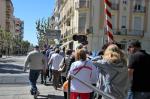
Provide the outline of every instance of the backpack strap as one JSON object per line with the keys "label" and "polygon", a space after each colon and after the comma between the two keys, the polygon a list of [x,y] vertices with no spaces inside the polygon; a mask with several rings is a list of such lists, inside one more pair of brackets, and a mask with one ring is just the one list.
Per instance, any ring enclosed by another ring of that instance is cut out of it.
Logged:
{"label": "backpack strap", "polygon": [[74,69],[74,71],[77,70],[77,72],[73,75],[76,75],[82,68],[86,66],[87,61],[85,61],[84,65],[81,67]]}
{"label": "backpack strap", "polygon": [[84,65],[73,70],[73,71],[77,71],[76,70],[78,71],[73,75],[76,75],[81,69],[85,68],[91,70],[90,79],[92,75],[92,68],[87,66],[86,65],[87,61],[85,61]]}

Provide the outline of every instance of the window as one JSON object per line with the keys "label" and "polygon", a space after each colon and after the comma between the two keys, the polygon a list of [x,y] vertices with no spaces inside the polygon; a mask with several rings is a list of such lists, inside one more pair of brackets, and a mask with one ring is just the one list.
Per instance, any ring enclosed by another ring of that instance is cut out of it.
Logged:
{"label": "window", "polygon": [[141,17],[134,17],[134,30],[141,30]]}
{"label": "window", "polygon": [[86,20],[86,13],[80,13],[79,16],[79,23],[78,28],[79,26],[79,32],[85,32]]}
{"label": "window", "polygon": [[136,17],[138,16],[134,17],[134,29],[133,34],[136,35],[141,35],[142,31],[142,21],[141,17]]}
{"label": "window", "polygon": [[122,0],[123,4],[127,4],[127,0],[123,0],[123,2]]}
{"label": "window", "polygon": [[126,16],[122,16],[122,28],[126,28]]}
{"label": "window", "polygon": [[141,0],[137,0],[136,2],[135,0],[135,5],[134,9],[139,11],[139,9],[140,11],[142,7],[141,3],[142,5],[142,1]]}
{"label": "window", "polygon": [[116,16],[112,15],[112,27],[114,30],[115,26],[115,17]]}

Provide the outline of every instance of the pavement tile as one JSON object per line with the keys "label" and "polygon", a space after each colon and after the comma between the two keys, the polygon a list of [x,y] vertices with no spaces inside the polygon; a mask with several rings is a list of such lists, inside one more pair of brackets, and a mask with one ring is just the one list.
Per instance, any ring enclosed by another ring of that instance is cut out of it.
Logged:
{"label": "pavement tile", "polygon": [[[30,85],[26,84],[0,84],[0,99],[33,99],[33,97],[34,96],[30,95]],[[37,86],[40,92],[40,97],[39,95],[37,99],[63,99],[63,92],[59,90],[53,90],[55,89],[51,86],[46,86],[39,84]]]}

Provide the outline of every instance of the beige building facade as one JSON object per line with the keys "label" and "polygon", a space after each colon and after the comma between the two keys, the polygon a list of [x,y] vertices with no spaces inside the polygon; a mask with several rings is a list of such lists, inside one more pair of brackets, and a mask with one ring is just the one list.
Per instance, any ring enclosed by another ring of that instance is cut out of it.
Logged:
{"label": "beige building facade", "polygon": [[[0,30],[1,28],[4,32],[5,33],[10,33],[12,35],[12,39],[15,40],[21,40],[23,39],[24,29],[24,22],[19,19],[20,18],[15,18],[14,13],[14,9],[13,4],[11,0],[0,0]],[[4,41],[3,42],[0,36],[0,52],[5,49],[5,51],[8,45],[9,45],[10,49],[14,50],[13,49],[12,47],[16,45],[13,42],[13,41],[9,44],[5,44],[7,43]]]}
{"label": "beige building facade", "polygon": [[24,27],[24,22],[18,18],[17,19],[14,15],[14,9],[13,4],[11,0],[0,0],[0,27],[4,30],[8,32],[12,33],[12,34],[14,38],[19,37],[21,39],[23,39]]}
{"label": "beige building facade", "polygon": [[[77,34],[82,34],[87,35],[88,39],[88,49],[92,51],[99,51],[101,48],[103,44],[107,42],[107,35],[105,35],[104,30],[105,15],[104,12],[104,0],[58,0],[56,1],[57,7],[58,7],[56,12],[59,17],[58,20],[58,25],[57,25],[61,31],[62,38],[63,44],[70,48],[76,49],[75,48],[78,43],[77,41],[72,42],[72,35]],[[150,52],[150,48],[149,44],[150,40],[150,27],[149,29],[150,23],[150,0],[110,0],[112,3],[112,7],[111,11],[112,15],[112,23],[113,27],[112,31],[113,31],[114,40],[121,44],[123,48],[123,49],[127,50],[127,46],[130,41],[133,40],[139,40],[142,44],[143,49],[145,49]]]}
{"label": "beige building facade", "polygon": [[6,0],[0,0],[0,27],[4,29],[5,29],[6,25]]}
{"label": "beige building facade", "polygon": [[21,40],[23,39],[24,29],[24,23],[21,19],[17,18],[14,18],[15,27],[15,31],[14,36],[16,39]]}
{"label": "beige building facade", "polygon": [[[149,19],[150,13],[150,1],[148,0],[111,0],[112,6],[111,12],[112,16],[112,22],[113,30],[112,28],[114,39],[114,40],[122,45],[123,49],[127,50],[128,43],[133,40],[139,40],[142,44],[143,49],[146,49],[149,53],[150,51],[149,43],[150,41],[150,28],[149,30],[150,22],[150,17]],[[94,9],[92,10],[91,11],[91,15],[90,13],[92,28],[93,26],[93,33],[89,35],[89,38],[91,42],[91,49],[93,48],[96,50],[101,49],[101,47],[107,40],[107,35],[105,35],[104,31],[105,24],[104,26],[105,21],[104,4],[104,0],[91,0],[92,5],[90,9]]]}
{"label": "beige building facade", "polygon": [[13,19],[14,15],[13,17],[14,8],[11,0],[0,0],[0,25],[2,29],[8,31],[6,32],[14,31],[14,23]]}
{"label": "beige building facade", "polygon": [[[13,31],[14,31],[14,26],[12,18],[13,14],[13,8],[14,10],[13,5],[11,1],[12,0],[0,0],[0,29],[1,29],[8,32]],[[1,36],[0,39],[0,53],[2,48],[2,42],[4,41],[1,40]]]}
{"label": "beige building facade", "polygon": [[80,0],[82,1],[78,0],[56,0],[56,8],[54,9],[58,9],[54,12],[54,15],[57,15],[58,19],[58,25],[57,25],[58,27],[61,31],[61,36],[63,44],[69,48],[75,49],[78,44],[78,42],[72,40],[72,36],[75,34],[81,34],[86,35],[86,30],[88,26],[89,28],[89,9],[90,11],[89,6],[89,0]]}

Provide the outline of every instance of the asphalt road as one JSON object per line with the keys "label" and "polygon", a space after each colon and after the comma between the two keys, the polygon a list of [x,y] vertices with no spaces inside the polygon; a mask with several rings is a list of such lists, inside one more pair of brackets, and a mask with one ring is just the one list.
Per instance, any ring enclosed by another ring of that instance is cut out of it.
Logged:
{"label": "asphalt road", "polygon": [[3,56],[4,57],[0,58],[0,84],[25,84],[29,83],[28,74],[28,72],[25,72],[23,71],[24,63],[26,56],[7,56],[9,57]]}
{"label": "asphalt road", "polygon": [[[10,57],[3,56],[3,58],[0,58],[0,99],[33,99],[33,97],[34,96],[30,95],[29,89],[30,91],[30,88],[28,76],[28,72],[23,72],[24,63],[26,56],[8,56]],[[37,99],[63,99],[63,91],[59,90],[55,90],[51,85],[51,83],[47,81],[47,86],[45,86],[39,83],[40,81],[40,76],[37,82],[38,85],[37,86],[40,92],[40,94]]]}
{"label": "asphalt road", "polygon": [[23,70],[24,63],[26,56],[7,56],[9,57],[3,56],[3,58],[0,58],[0,74],[19,74],[24,73]]}

